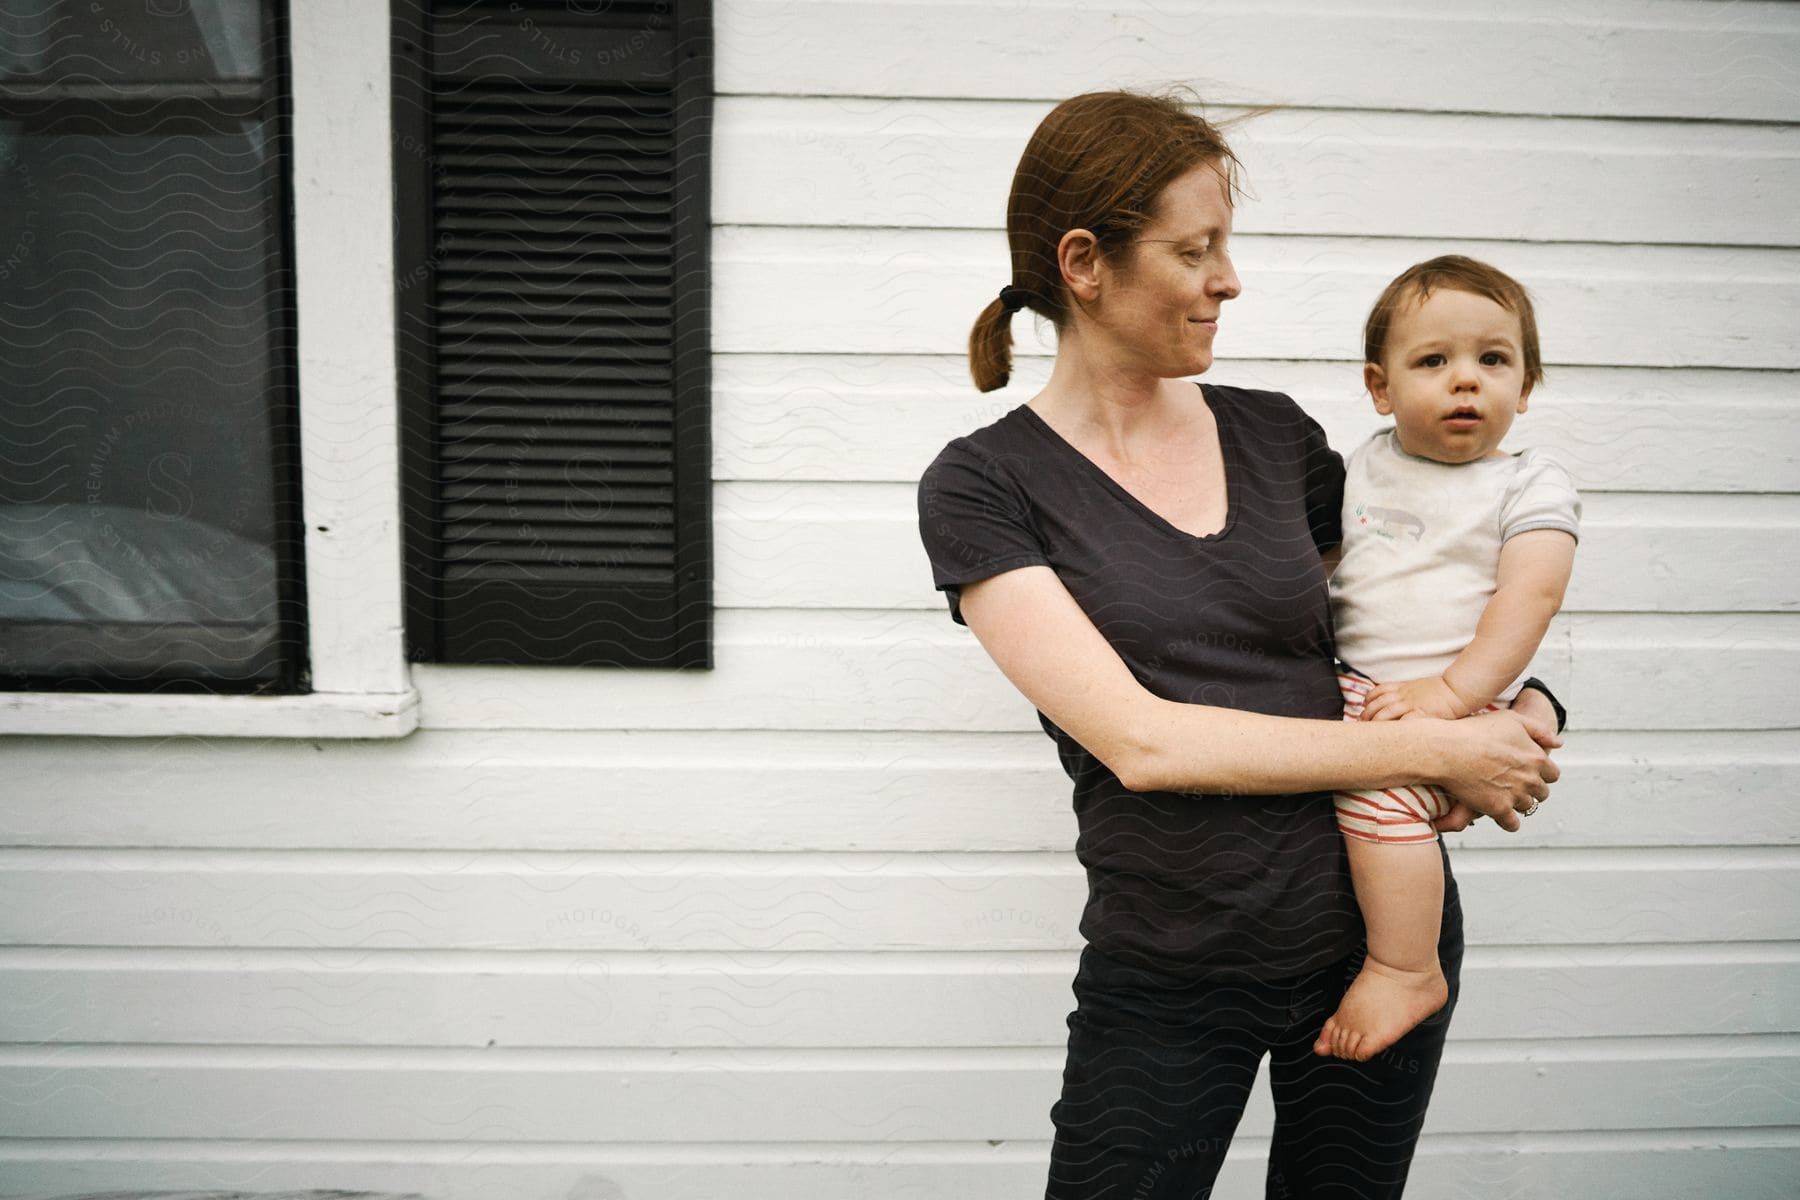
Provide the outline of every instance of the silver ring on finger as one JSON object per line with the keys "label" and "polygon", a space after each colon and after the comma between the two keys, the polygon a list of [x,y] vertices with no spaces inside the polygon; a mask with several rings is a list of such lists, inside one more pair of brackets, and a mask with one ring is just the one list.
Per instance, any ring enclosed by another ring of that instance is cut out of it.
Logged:
{"label": "silver ring on finger", "polygon": [[1521,816],[1528,817],[1532,815],[1538,810],[1541,802],[1534,798],[1529,807],[1522,811]]}

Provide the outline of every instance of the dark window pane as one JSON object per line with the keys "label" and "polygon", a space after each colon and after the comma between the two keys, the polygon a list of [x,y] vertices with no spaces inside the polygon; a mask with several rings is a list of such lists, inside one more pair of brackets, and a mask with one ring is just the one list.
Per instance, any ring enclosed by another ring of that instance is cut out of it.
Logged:
{"label": "dark window pane", "polygon": [[[220,686],[267,685],[280,675],[275,432],[282,417],[287,351],[284,256],[272,120],[208,111],[205,104],[159,113],[159,104],[110,106],[87,99],[63,102],[0,124],[0,276],[0,667],[15,685],[84,677],[115,686],[190,681]],[[187,19],[215,5],[180,6]],[[144,0],[116,6],[146,12]]]}
{"label": "dark window pane", "polygon": [[54,82],[62,84],[254,79],[264,76],[263,0],[0,0],[0,77],[13,77],[11,83]]}

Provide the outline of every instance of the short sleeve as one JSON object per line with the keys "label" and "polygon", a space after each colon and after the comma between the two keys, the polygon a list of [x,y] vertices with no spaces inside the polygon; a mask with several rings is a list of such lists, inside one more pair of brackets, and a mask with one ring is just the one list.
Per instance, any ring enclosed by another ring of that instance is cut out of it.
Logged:
{"label": "short sleeve", "polygon": [[1341,456],[1330,448],[1323,430],[1310,416],[1303,418],[1305,422],[1303,477],[1307,519],[1314,542],[1320,552],[1330,551],[1342,542],[1342,507],[1345,482],[1345,467]]}
{"label": "short sleeve", "polygon": [[1024,566],[1049,564],[1041,540],[1033,525],[1030,500],[1000,459],[985,456],[964,438],[950,442],[922,475],[918,491],[919,532],[932,568],[934,586],[945,593],[953,620],[966,625],[960,611],[960,586]]}
{"label": "short sleeve", "polygon": [[1517,470],[1503,500],[1500,517],[1500,535],[1503,542],[1522,533],[1543,529],[1562,530],[1578,538],[1581,509],[1580,498],[1569,473],[1551,457],[1535,450],[1521,453]]}

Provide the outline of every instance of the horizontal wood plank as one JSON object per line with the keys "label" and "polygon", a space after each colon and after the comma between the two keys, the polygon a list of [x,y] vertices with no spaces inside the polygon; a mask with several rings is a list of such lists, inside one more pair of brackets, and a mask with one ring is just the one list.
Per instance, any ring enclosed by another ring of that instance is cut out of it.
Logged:
{"label": "horizontal wood plank", "polygon": [[[416,664],[423,727],[436,729],[573,728],[1014,731],[1038,728],[1035,713],[992,664],[971,634],[937,610],[721,610],[717,615],[717,670],[711,673],[587,672]],[[1785,682],[1800,672],[1800,623],[1790,614],[1564,614],[1555,619],[1535,662],[1539,674],[1563,686],[1578,730],[1789,729],[1800,727],[1800,692]],[[1684,705],[1667,703],[1668,679],[1682,681]]]}
{"label": "horizontal wood plank", "polygon": [[[1800,149],[1788,131],[1778,126],[1534,119],[1386,112],[1289,110],[1262,115],[1230,131],[1251,190],[1234,215],[1237,233],[1508,240],[1792,246],[1800,242],[1789,199],[1800,187]],[[804,225],[1000,229],[1016,162],[1050,103],[728,97],[720,102],[715,130],[714,223],[722,225]],[[1478,173],[1482,187],[1462,187],[1456,180]],[[1505,171],[1490,169],[1496,156],[1505,156]]]}
{"label": "horizontal wood plank", "polygon": [[[1432,254],[1460,252],[1488,260],[1519,278],[1534,293],[1546,364],[1553,372],[1560,364],[1791,369],[1800,368],[1800,331],[1787,316],[1800,306],[1800,250],[1307,238],[1235,237],[1233,255],[1246,290],[1223,311],[1216,343],[1219,354],[1260,358],[1340,358],[1359,352],[1362,321],[1379,291],[1398,271]],[[966,347],[969,325],[1011,273],[1002,236],[978,231],[782,229],[736,227],[714,231],[714,347],[728,353],[953,354]]]}
{"label": "horizontal wood plank", "polygon": [[[5,1039],[12,1043],[626,1048],[1062,1046],[1077,954],[1066,952],[730,955],[627,952],[470,953],[385,951],[328,954],[243,950],[149,951],[0,949],[0,994],[9,997]],[[1474,948],[1465,962],[1456,1028],[1487,1039],[1764,1034],[1788,1032],[1799,1015],[1800,957],[1788,949],[1754,944],[1746,947],[1575,947],[1525,951]]]}
{"label": "horizontal wood plank", "polygon": [[[938,735],[840,731],[527,731],[433,730],[396,742],[16,740],[5,748],[12,794],[0,809],[0,841],[17,846],[415,850],[698,851],[1026,851],[1070,849],[1076,836],[1068,782],[1043,732]],[[1800,792],[1800,746],[1790,732],[1750,733],[1582,733],[1556,754],[1564,775],[1523,836],[1509,836],[1483,821],[1456,840],[1489,848],[1800,844],[1800,808],[1783,800]],[[1712,803],[1730,804],[1732,820],[1717,821]],[[969,804],[971,780],[983,799]]]}
{"label": "horizontal wood plank", "polygon": [[[913,482],[946,442],[993,421],[1030,398],[1048,377],[1047,348],[1028,324],[1019,322],[1020,355],[1013,384],[987,396],[974,392],[961,356],[721,355],[715,359],[715,477],[722,480]],[[1549,449],[1568,465],[1584,489],[1638,492],[1800,492],[1800,427],[1792,418],[1800,377],[1791,372],[1559,367],[1533,395],[1530,412],[1515,423],[1506,446]],[[1220,359],[1206,381],[1287,392],[1323,425],[1333,446],[1345,451],[1385,425],[1362,390],[1360,363]],[[1339,331],[1332,340],[1340,355],[1356,352]]]}
{"label": "horizontal wood plank", "polygon": [[[361,853],[0,850],[0,945],[295,948],[302,949],[562,949],[660,951],[975,950],[1067,950],[1082,944],[1076,928],[1087,885],[1073,854],[963,855],[754,855]],[[1788,849],[1461,852],[1455,858],[1472,945],[1522,945],[1735,942],[1786,939],[1800,894],[1800,858]]]}
{"label": "horizontal wood plank", "polygon": [[[1728,497],[1598,493],[1584,497],[1580,551],[1564,612],[1800,612],[1800,497]],[[926,586],[931,570],[919,540],[916,486],[908,485],[745,484],[718,485],[714,492],[718,603],[730,607],[942,608],[942,600]]]}
{"label": "horizontal wood plank", "polygon": [[[40,1051],[0,1049],[0,1095],[13,1137],[89,1137],[553,1142],[872,1141],[899,1143],[972,1138],[1045,1140],[1050,1132],[1046,1110],[1058,1087],[1062,1055],[1058,1049],[905,1051],[455,1051],[54,1047]],[[1800,1082],[1800,1056],[1791,1037],[1454,1045],[1447,1049],[1432,1107],[1431,1128],[1439,1133],[1487,1132],[1501,1110],[1517,1132],[1784,1125],[1793,1118],[1789,1097]],[[1258,1104],[1239,1128],[1246,1135],[1267,1135],[1269,1122]]]}
{"label": "horizontal wood plank", "polygon": [[717,87],[726,94],[916,96],[1057,99],[1090,88],[1193,83],[1210,102],[1338,108],[1410,109],[1729,120],[1792,120],[1800,78],[1800,21],[1790,6],[1770,2],[1641,4],[1612,0],[1572,10],[1539,3],[1475,12],[1410,0],[1406,3],[1326,9],[1295,2],[1239,8],[1139,0],[1095,6],[1079,0],[1041,2],[1018,3],[793,0],[724,0],[714,21],[718,37]]}
{"label": "horizontal wood plank", "polygon": [[[921,1200],[942,1196],[1027,1197],[1041,1194],[1050,1151],[1048,1141],[1015,1140],[920,1143],[540,1144],[161,1140],[10,1139],[0,1145],[0,1170],[12,1186],[55,1196],[149,1188],[198,1191],[326,1188],[418,1194],[437,1200],[492,1200],[496,1197],[654,1197],[658,1200],[843,1200]],[[1700,1195],[1740,1200],[1791,1200],[1791,1180],[1800,1173],[1800,1135],[1791,1130],[1706,1128],[1642,1133],[1424,1134],[1408,1181],[1419,1195],[1492,1200],[1540,1200],[1548,1196],[1630,1196],[1637,1200],[1689,1200]],[[1269,1138],[1240,1131],[1218,1179],[1214,1200],[1254,1200],[1262,1195]]]}

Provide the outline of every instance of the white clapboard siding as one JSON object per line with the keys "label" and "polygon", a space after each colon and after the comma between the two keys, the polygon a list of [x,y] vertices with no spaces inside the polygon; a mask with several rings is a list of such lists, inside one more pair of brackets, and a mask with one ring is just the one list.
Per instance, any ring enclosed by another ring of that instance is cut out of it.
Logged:
{"label": "white clapboard siding", "polygon": [[[7,1107],[10,1136],[351,1139],[410,1141],[884,1141],[1043,1138],[1050,1132],[1047,1112],[1018,1098],[1054,1094],[1062,1066],[1059,1048],[792,1050],[511,1050],[210,1047],[204,1062],[176,1047],[0,1048],[0,1103]],[[1465,1042],[1447,1048],[1431,1113],[1434,1133],[1489,1133],[1500,1111],[1514,1131],[1671,1129],[1697,1125],[1784,1126],[1792,1119],[1791,1094],[1800,1081],[1800,1036],[1572,1039],[1549,1042]],[[1267,1135],[1271,1122],[1254,1109],[1240,1128],[1249,1135]]]}
{"label": "white clapboard siding", "polygon": [[[19,847],[154,848],[639,851],[1068,851],[1076,841],[1070,786],[1041,730],[1001,734],[909,734],[877,732],[427,730],[400,743],[215,741],[154,745],[135,740],[42,739],[7,748],[10,795],[0,810],[0,841]],[[1553,797],[1519,837],[1482,822],[1457,837],[1456,844],[1504,850],[1538,847],[1800,845],[1800,807],[1784,800],[1800,792],[1800,740],[1787,731],[1660,734],[1650,741],[1628,731],[1575,733],[1556,757],[1564,772]],[[109,780],[105,790],[72,805],[64,793],[71,758]],[[1716,818],[1719,804],[1732,808],[1729,822]]]}
{"label": "white clapboard siding", "polygon": [[[1049,1142],[1017,1139],[946,1142],[702,1143],[692,1140],[622,1147],[591,1143],[300,1141],[10,1139],[7,1180],[36,1194],[193,1187],[264,1192],[310,1188],[323,1179],[344,1190],[421,1194],[433,1200],[491,1200],[502,1197],[591,1200],[649,1196],[659,1200],[843,1200],[940,1200],[944,1197],[1030,1197],[1042,1194]],[[1792,1200],[1791,1180],[1800,1172],[1800,1138],[1790,1129],[1698,1127],[1644,1132],[1563,1132],[1426,1135],[1408,1180],[1412,1194],[1461,1200],[1542,1200],[1546,1197],[1611,1197],[1629,1179],[1631,1200],[1685,1200],[1713,1194],[1736,1200]],[[1262,1196],[1269,1138],[1240,1131],[1214,1191],[1215,1200],[1251,1200]]]}
{"label": "white clapboard siding", "polygon": [[[1020,359],[1010,387],[984,396],[973,392],[963,357],[727,354],[715,359],[715,477],[721,481],[914,481],[947,441],[993,421],[1030,398],[1048,375],[1043,342],[1031,321],[1015,319]],[[1552,364],[1545,384],[1532,395],[1530,411],[1515,422],[1507,446],[1547,448],[1568,466],[1583,490],[1686,492],[1800,492],[1800,386],[1788,372],[1575,367]],[[1360,363],[1220,359],[1207,381],[1287,392],[1324,426],[1333,447],[1346,452],[1383,424],[1362,389]],[[1340,355],[1358,351],[1346,332],[1335,340]],[[971,323],[985,297],[959,315]]]}
{"label": "white clapboard siding", "polygon": [[[1598,493],[1585,497],[1579,563],[1563,609],[1570,612],[1800,612],[1800,496],[1745,497]],[[716,600],[725,607],[820,607],[854,609],[944,607],[941,597],[919,586],[931,570],[919,541],[915,485],[830,485],[770,483],[715,486]]]}
{"label": "white clapboard siding", "polygon": [[721,92],[797,96],[1038,98],[1054,100],[1088,88],[1187,82],[1218,102],[1410,110],[1791,121],[1800,84],[1800,15],[1782,3],[1640,3],[1612,0],[1572,8],[1552,0],[1495,8],[1421,0],[1326,9],[1296,0],[1228,8],[1195,0],[1145,0],[1099,5],[1080,0],[885,0],[721,0],[715,22],[719,40],[717,83]]}
{"label": "white clapboard siding", "polygon": [[[1360,329],[1371,300],[1399,270],[1431,254],[1459,252],[1486,259],[1526,282],[1534,293],[1546,364],[1800,369],[1800,336],[1791,315],[1800,307],[1800,250],[1709,247],[1297,238],[1249,235],[1233,239],[1234,261],[1247,286],[1224,310],[1216,343],[1219,354],[1271,358],[1344,357],[1360,350]],[[1004,238],[985,230],[738,228],[719,229],[714,236],[714,346],[730,353],[935,354],[966,345],[970,321],[1010,275]]]}
{"label": "white clapboard siding", "polygon": [[[1459,1011],[1410,1191],[1427,1197],[1790,1200],[1800,1165],[1800,804],[1800,541],[1800,4],[1666,0],[1216,4],[1187,0],[718,0],[713,203],[715,670],[686,673],[413,665],[422,729],[402,741],[13,738],[0,753],[0,1193],[39,1200],[88,1192],[357,1189],[449,1200],[927,1200],[1041,1195],[1083,895],[1067,781],[1033,713],[934,594],[916,532],[915,483],[940,446],[1022,404],[1046,378],[1052,342],[1039,320],[1018,317],[1016,382],[991,396],[972,392],[962,356],[970,322],[1009,274],[1001,223],[1007,184],[1026,134],[1053,101],[1087,87],[1191,83],[1221,118],[1275,105],[1231,132],[1247,170],[1232,248],[1247,290],[1225,308],[1213,380],[1292,393],[1345,451],[1382,424],[1361,392],[1359,330],[1371,300],[1396,270],[1437,252],[1471,252],[1519,275],[1537,296],[1549,375],[1507,443],[1553,450],[1584,489],[1587,522],[1574,585],[1537,662],[1574,711],[1555,796],[1514,836],[1483,822],[1452,841],[1470,941]],[[1260,1080],[1214,1200],[1260,1197],[1272,1109]],[[381,84],[318,71],[313,85],[378,104]],[[341,462],[378,512],[394,484]]]}
{"label": "white clapboard siding", "polygon": [[[1784,246],[1800,245],[1800,227],[1790,199],[1800,188],[1800,146],[1780,127],[1603,121],[1299,110],[1266,114],[1229,129],[1250,191],[1233,214],[1236,233],[1372,236],[1417,239],[1485,238],[1537,241]],[[1018,153],[1051,104],[762,98],[721,100],[716,127],[714,220],[723,225],[794,225],[999,229]],[[1432,179],[1449,163],[1499,162],[1505,168],[1446,182],[1458,201],[1447,205],[1438,189],[1395,187],[1395,180]]]}
{"label": "white clapboard siding", "polygon": [[[568,949],[624,951],[1065,950],[1080,947],[1077,925],[1086,887],[1082,868],[1067,854],[851,854],[414,853],[41,850],[0,850],[0,945],[235,947],[318,949]],[[1470,943],[1535,945],[1774,941],[1788,936],[1800,897],[1800,851],[1786,847],[1724,849],[1464,850],[1455,857]]]}
{"label": "white clapboard siding", "polygon": [[[575,729],[579,728],[1013,731],[1037,727],[1032,709],[993,666],[971,634],[937,610],[739,610],[720,611],[714,652],[720,668],[709,674],[641,671],[609,673],[418,665],[423,726],[441,729]],[[1568,683],[1566,696],[1579,729],[1779,729],[1800,725],[1800,692],[1788,683],[1800,666],[1800,618],[1792,614],[1562,614],[1556,617],[1534,664],[1549,678]],[[1678,683],[1683,704],[1669,704],[1671,681]]]}
{"label": "white clapboard siding", "polygon": [[[1072,951],[732,954],[635,951],[287,951],[237,948],[128,950],[63,948],[0,950],[0,995],[7,996],[13,1040],[38,1043],[619,1048],[1061,1046],[1077,955]],[[1800,953],[1761,945],[1650,945],[1472,948],[1464,964],[1457,1025],[1487,1039],[1766,1034],[1791,1032],[1800,991]]]}

